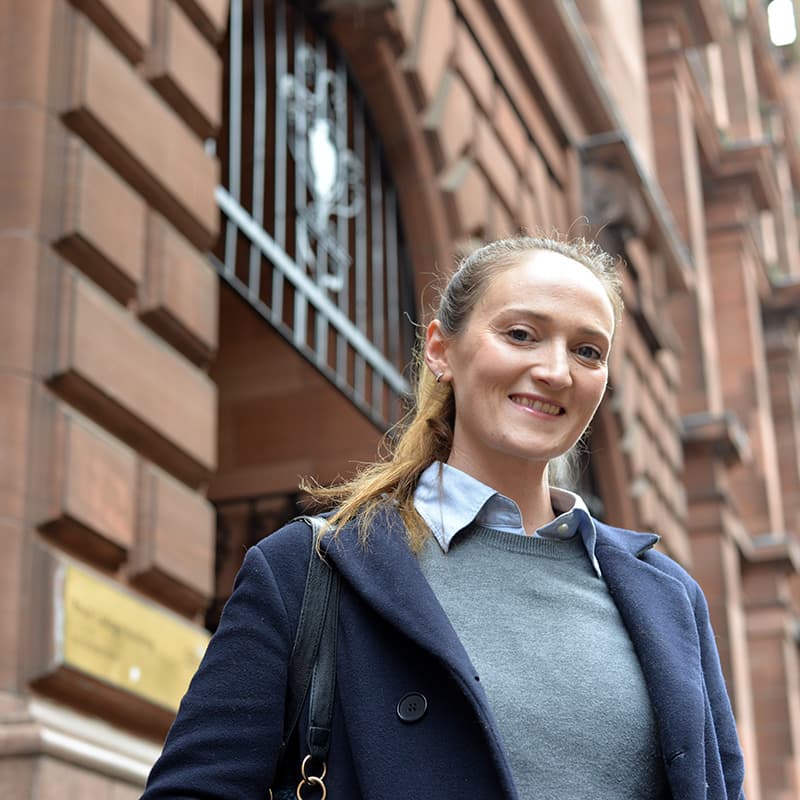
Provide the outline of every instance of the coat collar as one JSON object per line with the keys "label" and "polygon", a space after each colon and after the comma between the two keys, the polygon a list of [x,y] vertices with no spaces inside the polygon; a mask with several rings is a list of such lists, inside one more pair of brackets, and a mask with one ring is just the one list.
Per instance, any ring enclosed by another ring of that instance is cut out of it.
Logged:
{"label": "coat collar", "polygon": [[655,566],[647,555],[659,539],[656,535],[630,532],[597,523],[597,555],[606,583],[629,633],[641,665],[650,696],[659,732],[662,751],[674,797],[706,798],[705,787],[694,782],[684,784],[685,776],[704,774],[704,739],[705,711],[704,683],[699,640],[692,602],[683,583]]}

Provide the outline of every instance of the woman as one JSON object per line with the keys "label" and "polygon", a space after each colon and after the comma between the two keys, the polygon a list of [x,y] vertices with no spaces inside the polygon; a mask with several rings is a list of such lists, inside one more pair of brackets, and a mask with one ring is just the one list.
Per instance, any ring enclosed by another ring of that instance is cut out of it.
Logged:
{"label": "woman", "polygon": [[[621,313],[620,287],[611,258],[587,242],[524,237],[487,244],[465,260],[444,291],[437,317],[427,328],[414,411],[389,460],[373,465],[350,482],[315,494],[338,505],[320,546],[342,579],[337,652],[337,687],[326,785],[332,799],[527,798],[560,800],[642,798],[742,798],[742,759],[702,591],[680,566],[653,549],[657,536],[615,529],[592,519],[579,496],[550,486],[551,467],[578,442],[605,394],[611,345]],[[303,594],[308,552],[305,524],[296,521],[249,550],[220,625],[186,696],[143,798],[263,798],[275,778],[284,712],[287,666]]]}

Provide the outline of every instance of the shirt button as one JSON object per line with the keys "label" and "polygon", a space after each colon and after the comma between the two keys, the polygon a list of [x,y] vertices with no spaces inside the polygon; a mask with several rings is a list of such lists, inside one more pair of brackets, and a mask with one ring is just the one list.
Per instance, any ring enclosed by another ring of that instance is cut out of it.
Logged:
{"label": "shirt button", "polygon": [[567,533],[569,530],[569,524],[565,522],[561,522],[557,527],[557,532],[562,535]]}
{"label": "shirt button", "polygon": [[403,696],[398,703],[396,711],[398,716],[403,722],[412,723],[421,719],[426,713],[428,704],[425,696],[420,693],[412,692]]}

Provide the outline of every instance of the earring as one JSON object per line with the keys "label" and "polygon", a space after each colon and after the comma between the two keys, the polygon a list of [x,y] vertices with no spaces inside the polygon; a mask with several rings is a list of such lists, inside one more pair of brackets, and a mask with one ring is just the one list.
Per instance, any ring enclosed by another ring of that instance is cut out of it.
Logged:
{"label": "earring", "polygon": [[436,374],[435,379],[437,383],[441,382],[441,378],[442,378],[444,374],[443,372],[440,372]]}

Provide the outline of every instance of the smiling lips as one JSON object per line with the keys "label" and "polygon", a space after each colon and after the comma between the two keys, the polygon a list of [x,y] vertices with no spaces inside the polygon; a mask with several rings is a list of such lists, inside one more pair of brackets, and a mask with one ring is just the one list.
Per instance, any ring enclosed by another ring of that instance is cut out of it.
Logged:
{"label": "smiling lips", "polygon": [[558,416],[565,413],[565,409],[561,406],[534,398],[516,395],[513,395],[509,398],[516,404],[543,413],[553,416]]}

